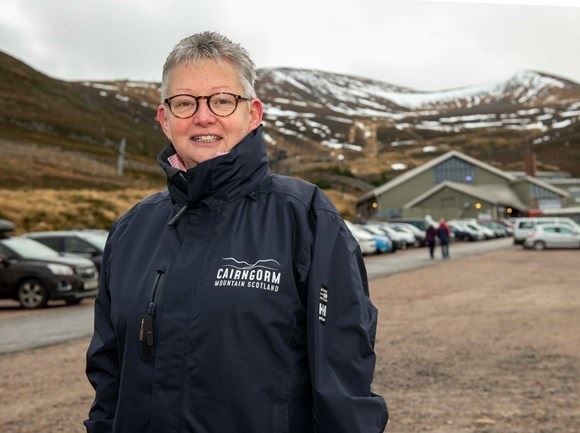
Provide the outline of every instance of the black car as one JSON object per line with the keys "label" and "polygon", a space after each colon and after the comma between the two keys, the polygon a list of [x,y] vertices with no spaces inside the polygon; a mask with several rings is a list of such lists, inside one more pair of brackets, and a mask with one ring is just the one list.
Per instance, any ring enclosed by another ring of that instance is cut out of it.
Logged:
{"label": "black car", "polygon": [[48,300],[64,300],[70,305],[79,303],[84,298],[96,295],[98,287],[98,272],[91,261],[83,258],[71,257],[62,257],[55,251],[31,239],[20,237],[13,237],[0,240],[0,298],[18,300],[23,308],[38,308],[46,306]]}
{"label": "black car", "polygon": [[28,233],[23,235],[39,242],[60,253],[65,256],[69,256],[84,257],[92,260],[96,266],[98,271],[100,272],[102,257],[108,232],[104,230],[72,230],[68,231],[48,231]]}

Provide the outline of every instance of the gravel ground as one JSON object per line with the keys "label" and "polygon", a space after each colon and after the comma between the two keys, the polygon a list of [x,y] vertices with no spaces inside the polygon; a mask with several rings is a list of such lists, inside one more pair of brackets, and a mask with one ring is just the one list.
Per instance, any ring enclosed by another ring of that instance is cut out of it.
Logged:
{"label": "gravel ground", "polygon": [[[378,359],[374,385],[375,391],[384,395],[388,402],[391,418],[387,432],[551,432],[577,432],[580,421],[579,387],[580,381],[580,287],[579,251],[546,251],[541,253],[511,249],[458,260],[439,261],[438,265],[371,281],[372,297],[380,312],[376,348]],[[89,340],[84,339],[64,344],[0,356],[0,433],[63,432],[69,433],[83,431],[82,422],[92,399],[92,391],[84,375],[84,354]]]}

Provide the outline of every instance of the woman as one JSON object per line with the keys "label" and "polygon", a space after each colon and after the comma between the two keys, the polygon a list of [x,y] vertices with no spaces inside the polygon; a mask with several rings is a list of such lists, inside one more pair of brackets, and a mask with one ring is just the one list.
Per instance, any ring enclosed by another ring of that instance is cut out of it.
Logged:
{"label": "woman", "polygon": [[87,355],[87,374],[97,393],[85,424],[88,432],[193,432],[197,433],[382,432],[388,419],[385,401],[370,390],[375,362],[374,345],[376,310],[369,298],[367,280],[360,249],[331,203],[317,187],[298,180],[270,174],[261,124],[263,107],[254,90],[255,68],[245,49],[219,34],[206,32],[181,40],[165,62],[161,89],[163,102],[157,110],[157,118],[170,142],[158,159],[168,178],[168,190],[144,199],[113,225],[104,254],[100,288],[95,305],[95,330]]}
{"label": "woman", "polygon": [[430,257],[432,259],[434,258],[435,240],[435,239],[437,235],[437,231],[433,224],[428,224],[428,226],[426,230],[426,241],[428,245]]}

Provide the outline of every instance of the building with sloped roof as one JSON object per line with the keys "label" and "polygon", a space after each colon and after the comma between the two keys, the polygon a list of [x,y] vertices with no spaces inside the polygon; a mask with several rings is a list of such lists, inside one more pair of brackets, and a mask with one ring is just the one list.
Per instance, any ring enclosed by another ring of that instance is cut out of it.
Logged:
{"label": "building with sloped roof", "polygon": [[494,218],[525,215],[532,209],[559,208],[565,206],[569,193],[541,179],[523,174],[513,175],[458,151],[454,150],[444,154],[406,172],[360,197],[357,203],[358,216],[364,219],[386,219],[396,217],[423,217],[427,215],[449,219],[454,218],[471,218],[485,215]]}

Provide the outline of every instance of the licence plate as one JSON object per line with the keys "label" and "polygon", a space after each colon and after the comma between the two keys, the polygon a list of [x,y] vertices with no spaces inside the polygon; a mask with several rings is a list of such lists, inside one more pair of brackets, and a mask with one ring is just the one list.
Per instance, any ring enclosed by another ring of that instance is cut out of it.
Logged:
{"label": "licence plate", "polygon": [[85,290],[89,290],[96,289],[98,286],[98,281],[96,278],[95,280],[91,280],[87,281],[84,282],[84,288]]}

